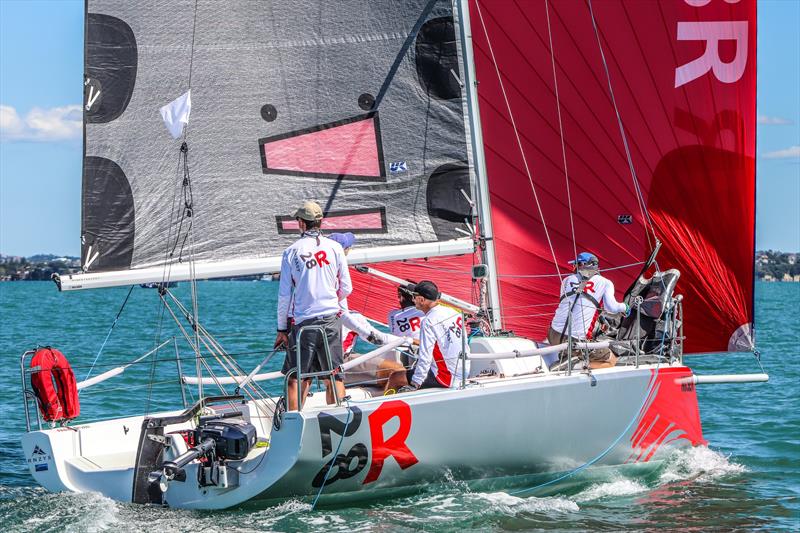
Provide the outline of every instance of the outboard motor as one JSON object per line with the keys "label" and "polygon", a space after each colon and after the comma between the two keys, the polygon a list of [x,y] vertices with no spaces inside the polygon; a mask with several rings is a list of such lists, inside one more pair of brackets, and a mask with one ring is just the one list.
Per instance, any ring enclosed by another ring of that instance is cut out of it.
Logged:
{"label": "outboard motor", "polygon": [[241,412],[235,412],[213,417],[201,417],[199,426],[193,431],[193,442],[199,443],[175,459],[163,462],[160,470],[152,471],[148,478],[151,484],[157,484],[161,493],[166,492],[170,481],[186,482],[186,476],[184,467],[196,459],[201,459],[203,466],[198,469],[198,482],[200,486],[217,486],[223,489],[238,483],[229,477],[226,461],[243,460],[255,446],[257,439],[256,428],[251,424],[242,420],[224,420],[230,417],[241,416]]}
{"label": "outboard motor", "polygon": [[[161,417],[147,417],[143,420],[138,447],[133,479],[132,502],[162,504],[163,494],[171,480],[186,481],[184,467],[195,459],[200,459],[204,466],[199,468],[198,481],[201,485],[229,486],[225,461],[245,458],[256,443],[256,428],[247,422],[222,420],[229,418],[240,418],[244,414],[238,410],[207,416],[199,416],[211,404],[244,402],[244,396],[236,394],[203,398],[180,414]],[[199,417],[199,422],[196,429],[187,432],[187,444],[193,448],[171,461],[163,461],[164,450],[170,446],[170,439],[165,433],[165,427],[186,422]],[[231,425],[227,431],[219,426]]]}

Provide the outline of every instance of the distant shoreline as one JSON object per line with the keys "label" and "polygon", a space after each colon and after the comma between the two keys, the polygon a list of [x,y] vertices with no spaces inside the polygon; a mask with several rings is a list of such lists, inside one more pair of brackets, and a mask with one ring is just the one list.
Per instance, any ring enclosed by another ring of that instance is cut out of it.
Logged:
{"label": "distant shoreline", "polygon": [[[81,269],[80,257],[71,256],[59,256],[52,254],[39,254],[29,257],[0,255],[0,281],[49,281],[54,273],[59,275],[79,273]],[[800,253],[768,250],[756,252],[754,260],[756,279],[768,282],[800,282]],[[224,278],[224,280],[247,281],[266,280],[264,276],[257,275],[237,278]]]}

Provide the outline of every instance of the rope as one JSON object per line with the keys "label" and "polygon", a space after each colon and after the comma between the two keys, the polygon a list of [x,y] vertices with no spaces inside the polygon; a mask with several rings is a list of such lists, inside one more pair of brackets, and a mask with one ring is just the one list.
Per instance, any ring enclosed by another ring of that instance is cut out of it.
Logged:
{"label": "rope", "polygon": [[351,417],[351,410],[349,401],[345,398],[344,400],[347,405],[347,416],[344,428],[341,435],[339,442],[333,454],[333,458],[331,459],[330,464],[326,472],[319,490],[314,499],[311,506],[311,511],[315,510],[317,503],[326,484],[331,471],[337,458],[343,441],[347,432]]}
{"label": "rope", "polygon": [[476,0],[475,4],[477,9],[484,35],[486,39],[492,61],[499,83],[515,136],[525,169],[534,197],[539,214],[558,276],[562,277],[554,249],[533,180],[519,133],[502,78],[483,16],[479,1]]}
{"label": "rope", "polygon": [[545,0],[545,8],[552,68],[556,101],[563,163],[569,211],[571,232],[573,247],[574,257],[577,257],[577,247],[574,222],[573,217],[573,210],[571,202],[571,196],[568,172],[565,143],[565,138],[561,112],[559,91],[556,72],[556,68],[550,18],[549,13],[549,2]]}
{"label": "rope", "polygon": [[84,380],[85,382],[90,377],[94,367],[98,360],[114,329],[127,303],[135,285],[131,285],[131,286],[122,304],[115,317],[99,350],[94,359]]}
{"label": "rope", "polygon": [[[621,440],[629,431],[645,406],[649,397],[652,387],[646,391],[640,406],[625,428],[609,446],[596,456],[578,467],[554,479],[532,487],[509,492],[509,494],[514,495],[531,492],[540,488],[551,485],[568,478],[586,469],[601,460],[612,451]],[[661,363],[663,352],[663,348],[666,337],[666,327],[662,337],[658,363],[656,367],[652,382],[655,387]],[[669,311],[667,317],[673,311]]]}
{"label": "rope", "polygon": [[[610,72],[608,66],[601,42],[598,29],[593,10],[592,0],[588,0],[589,7],[594,31],[597,41],[606,76],[611,99],[616,115],[618,124],[624,147],[626,156],[642,218],[647,224],[655,239],[655,230],[651,219],[647,211],[645,201],[637,178],[628,143],[621,117],[615,98],[610,76]],[[648,240],[648,244],[652,249],[651,236],[646,225],[646,235]]]}

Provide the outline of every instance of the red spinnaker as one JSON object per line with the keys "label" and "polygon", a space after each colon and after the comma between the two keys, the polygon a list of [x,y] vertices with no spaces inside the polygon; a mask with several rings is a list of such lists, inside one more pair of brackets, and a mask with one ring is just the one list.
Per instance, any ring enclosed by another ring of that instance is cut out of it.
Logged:
{"label": "red spinnaker", "polygon": [[[618,267],[643,261],[650,249],[646,219],[639,205],[609,85],[610,81],[645,207],[664,246],[658,258],[660,269],[677,268],[683,273],[676,292],[684,294],[686,352],[713,352],[748,348],[748,337],[741,337],[753,321],[753,289],[756,91],[756,0],[594,1],[472,1],[470,6],[480,110],[492,210],[505,328],[536,339],[543,339],[557,301],[558,279],[553,254],[562,274],[574,253],[568,197],[571,201],[577,250],[590,250],[600,258],[601,268]],[[641,268],[634,266],[605,273],[616,285],[619,298]],[[550,42],[551,35],[569,181],[567,192]],[[544,218],[539,213],[521,152],[525,155]],[[592,9],[609,74],[607,75],[593,24]],[[548,227],[553,253],[543,227]]]}

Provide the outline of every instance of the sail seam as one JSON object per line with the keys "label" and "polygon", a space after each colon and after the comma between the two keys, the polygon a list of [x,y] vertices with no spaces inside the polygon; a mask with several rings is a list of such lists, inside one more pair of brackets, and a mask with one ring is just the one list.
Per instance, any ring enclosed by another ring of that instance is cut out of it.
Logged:
{"label": "sail seam", "polygon": [[486,39],[493,65],[495,70],[512,126],[525,169],[534,197],[535,201],[555,267],[560,278],[562,276],[551,239],[531,173],[516,123],[505,88],[505,86],[499,69],[480,5],[480,2],[476,0],[475,4],[477,9],[484,35]]}
{"label": "sail seam", "polygon": [[627,160],[643,221],[647,222],[646,231],[646,236],[648,241],[648,245],[652,247],[650,236],[650,230],[653,234],[653,238],[655,238],[655,230],[652,221],[646,208],[646,204],[637,178],[628,143],[618,106],[616,101],[610,76],[610,72],[602,45],[593,9],[592,0],[588,0],[588,3],[594,31],[598,45],[607,80],[608,87],[612,104],[614,108]]}
{"label": "sail seam", "polygon": [[560,100],[554,53],[553,41],[549,10],[549,1],[545,0],[545,8],[552,68],[557,112],[559,127],[565,180],[567,195],[569,215],[574,257],[577,257],[577,246],[573,213],[566,152],[564,131],[561,111]]}

